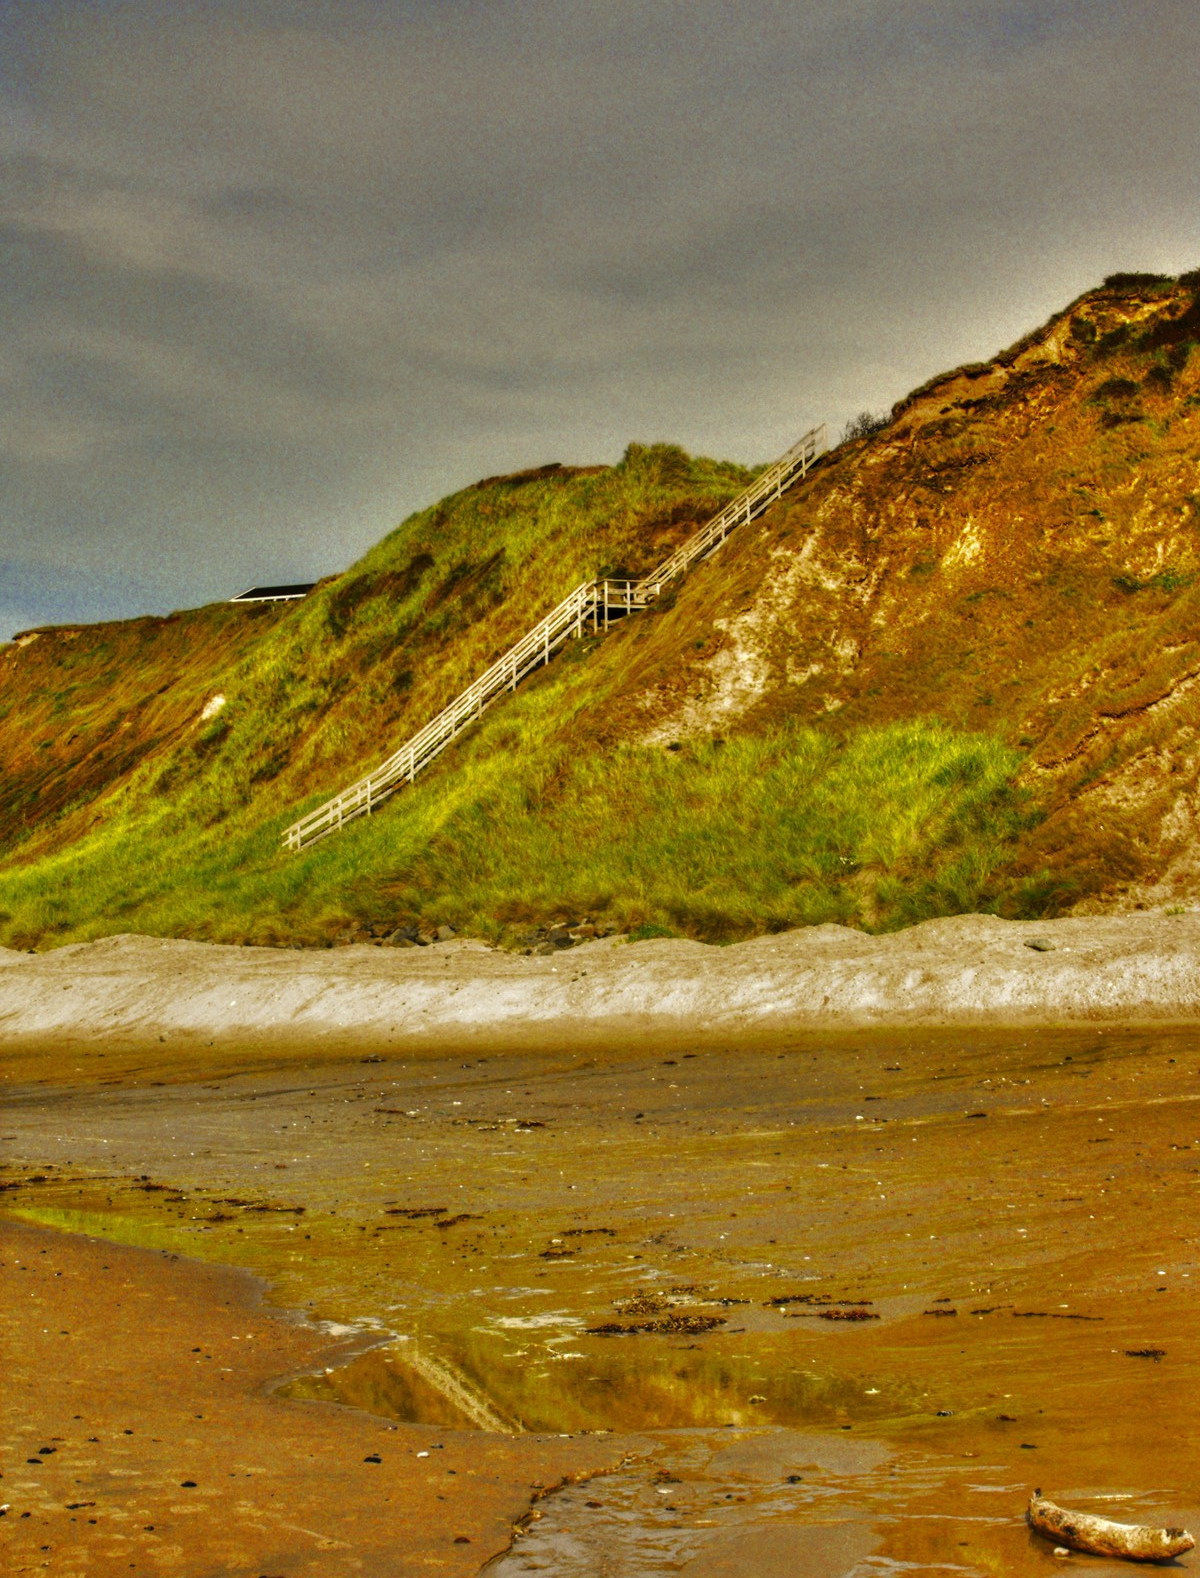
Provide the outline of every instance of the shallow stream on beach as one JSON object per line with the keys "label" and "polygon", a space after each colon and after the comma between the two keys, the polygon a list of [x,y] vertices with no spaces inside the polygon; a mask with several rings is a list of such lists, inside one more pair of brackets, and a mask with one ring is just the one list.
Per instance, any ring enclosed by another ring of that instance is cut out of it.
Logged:
{"label": "shallow stream on beach", "polygon": [[612,1056],[391,1057],[211,1074],[197,1052],[151,1065],[86,1059],[73,1083],[9,1090],[3,1211],[51,1225],[250,1267],[268,1279],[275,1303],[379,1331],[380,1345],[341,1369],[295,1382],[289,1391],[403,1420],[557,1433],[630,1433],[632,1460],[614,1475],[547,1495],[512,1551],[488,1572],[761,1574],[1008,1573],[1061,1567],[1020,1521],[1031,1488],[1115,1517],[1196,1524],[1200,1445],[1192,1414],[1200,1380],[1200,1032],[1098,1030],[1094,1032],[914,1032],[802,1038],[754,1048],[613,1051]]}

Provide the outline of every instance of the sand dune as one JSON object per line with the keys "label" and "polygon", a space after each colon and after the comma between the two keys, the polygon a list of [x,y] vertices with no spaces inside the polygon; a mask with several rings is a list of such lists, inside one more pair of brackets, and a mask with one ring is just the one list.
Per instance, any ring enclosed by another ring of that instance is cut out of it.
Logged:
{"label": "sand dune", "polygon": [[308,951],[225,946],[172,939],[120,936],[40,954],[0,953],[0,1033],[7,1039],[54,1037],[139,1039],[170,1035],[315,1038],[386,1037],[393,1046],[481,1038],[500,1043],[601,1039],[649,1034],[702,1038],[883,1025],[1014,1024],[1189,1020],[1200,1010],[1200,915],[1145,914],[1020,923],[973,915],[936,920],[881,938],[831,924],[718,948],[684,940],[597,940],[548,957],[523,957],[459,940],[417,949],[360,946]]}

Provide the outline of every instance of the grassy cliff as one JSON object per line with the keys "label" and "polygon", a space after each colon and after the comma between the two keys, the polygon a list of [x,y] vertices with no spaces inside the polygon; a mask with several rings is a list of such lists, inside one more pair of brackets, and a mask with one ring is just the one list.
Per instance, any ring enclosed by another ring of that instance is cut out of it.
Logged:
{"label": "grassy cliff", "polygon": [[1200,566],[1200,315],[1193,282],[1134,277],[1091,292],[995,361],[951,372],[903,401],[878,433],[846,442],[760,521],[740,531],[670,597],[601,638],[574,643],[378,813],[296,857],[279,851],[281,827],[391,751],[582,578],[647,570],[744,485],[749,473],[661,446],[632,446],[618,466],[490,478],[413,517],[305,602],[258,612],[221,606],[157,620],[36,633],[0,651],[0,940],[31,947],[127,929],[234,940],[325,942],[346,928],[448,923],[478,935],[514,939],[539,922],[582,919],[720,938],[829,919],[881,929],[971,908],[1034,916],[1070,907],[1190,902],[1200,888],[1192,809],[1200,765],[1188,695],[1200,672],[1197,583]]}

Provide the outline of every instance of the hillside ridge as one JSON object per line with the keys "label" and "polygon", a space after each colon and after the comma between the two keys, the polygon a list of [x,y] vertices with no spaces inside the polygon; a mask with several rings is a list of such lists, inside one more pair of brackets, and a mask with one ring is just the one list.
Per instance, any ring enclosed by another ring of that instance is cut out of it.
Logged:
{"label": "hillside ridge", "polygon": [[521,944],[553,923],[673,932],[719,941],[829,919],[880,931],[972,909],[1017,917],[1193,905],[1200,895],[1194,690],[1200,678],[1200,334],[1199,277],[1120,276],[1085,294],[997,358],[940,374],[898,403],[878,431],[842,442],[817,470],[655,608],[602,645],[579,640],[444,755],[425,780],[377,816],[289,864],[274,853],[285,820],[443,705],[521,631],[529,584],[558,595],[589,574],[644,574],[741,489],[752,473],[662,445],[633,445],[612,468],[550,468],[484,480],[418,513],[306,601],[262,614],[224,608],[47,633],[0,652],[0,943],[27,948],[128,930],[230,940],[319,942],[449,924],[471,935]]}

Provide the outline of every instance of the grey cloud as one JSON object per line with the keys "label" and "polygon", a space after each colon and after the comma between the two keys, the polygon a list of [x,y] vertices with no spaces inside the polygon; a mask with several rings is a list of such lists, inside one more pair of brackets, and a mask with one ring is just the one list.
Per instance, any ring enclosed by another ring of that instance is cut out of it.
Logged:
{"label": "grey cloud", "polygon": [[1114,267],[1187,267],[1199,261],[1192,70],[1200,19],[1186,0],[1161,0],[1150,24],[1136,0],[747,0],[737,8],[712,0],[442,0],[238,0],[234,3],[41,0],[0,10],[0,255],[5,330],[0,359],[0,551],[38,569],[37,588],[83,563],[128,566],[129,608],[200,600],[258,575],[307,575],[341,566],[407,511],[476,476],[534,461],[614,458],[630,438],[662,437],[746,459],[764,458],[809,421],[885,403],[941,366],[991,351]]}

